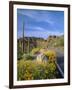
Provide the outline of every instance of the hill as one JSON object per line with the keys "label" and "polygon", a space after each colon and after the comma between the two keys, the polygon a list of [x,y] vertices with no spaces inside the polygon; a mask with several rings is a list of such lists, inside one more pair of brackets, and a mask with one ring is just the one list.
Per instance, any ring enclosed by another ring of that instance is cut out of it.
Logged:
{"label": "hill", "polygon": [[49,36],[47,39],[47,46],[50,47],[55,47],[64,46],[64,35],[60,35],[62,36]]}
{"label": "hill", "polygon": [[23,45],[23,41],[24,43],[24,51],[25,53],[29,52],[34,48],[43,48],[56,47],[63,47],[64,45],[64,35],[58,36],[54,36],[56,35],[52,36],[54,35],[50,36],[49,36],[46,40],[42,38],[32,37],[24,37],[24,40],[23,38],[19,38],[17,41],[18,44],[21,48],[22,50]]}

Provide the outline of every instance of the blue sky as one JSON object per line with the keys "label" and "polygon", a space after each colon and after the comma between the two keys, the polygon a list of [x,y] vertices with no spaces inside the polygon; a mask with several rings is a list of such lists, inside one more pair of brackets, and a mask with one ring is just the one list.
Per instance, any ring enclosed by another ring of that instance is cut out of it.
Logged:
{"label": "blue sky", "polygon": [[39,10],[25,9],[17,9],[17,35],[18,39],[20,37],[22,37],[23,24],[24,22],[24,35],[27,37],[40,37],[45,39],[49,37],[47,36],[54,35],[59,35],[57,36],[62,35],[63,35],[64,31],[64,12],[62,11],[58,11],[44,10]]}

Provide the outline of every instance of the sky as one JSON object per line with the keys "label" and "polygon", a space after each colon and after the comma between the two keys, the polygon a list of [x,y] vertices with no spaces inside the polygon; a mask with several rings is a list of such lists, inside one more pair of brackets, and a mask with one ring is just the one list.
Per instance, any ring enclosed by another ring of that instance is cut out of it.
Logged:
{"label": "sky", "polygon": [[45,10],[39,10],[25,9],[17,9],[17,38],[18,38],[22,37],[23,31],[23,24],[24,26],[24,36],[27,37],[38,37],[46,39],[51,35],[55,35],[59,36],[64,34],[64,12],[63,11],[59,11]]}

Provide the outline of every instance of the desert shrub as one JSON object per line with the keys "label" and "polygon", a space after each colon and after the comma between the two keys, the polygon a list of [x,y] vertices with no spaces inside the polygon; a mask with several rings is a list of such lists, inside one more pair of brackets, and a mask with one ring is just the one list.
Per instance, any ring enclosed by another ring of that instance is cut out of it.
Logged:
{"label": "desert shrub", "polygon": [[57,60],[56,59],[56,52],[51,50],[49,50],[43,53],[48,57],[48,60],[53,61]]}
{"label": "desert shrub", "polygon": [[22,59],[23,53],[22,48],[20,44],[17,44],[17,60],[18,60]]}
{"label": "desert shrub", "polygon": [[56,78],[56,64],[53,62],[48,62],[45,70],[46,78],[51,79]]}
{"label": "desert shrub", "polygon": [[40,48],[33,48],[31,52],[33,54],[37,54],[39,52]]}
{"label": "desert shrub", "polygon": [[64,38],[61,38],[60,41],[60,46],[64,46]]}
{"label": "desert shrub", "polygon": [[49,79],[56,78],[56,67],[55,63],[51,62],[53,63],[48,62],[46,63],[41,62],[43,63],[39,63],[35,61],[28,60],[27,62],[27,60],[23,61],[25,60],[20,60],[19,62],[18,60],[17,67],[17,79],[20,80],[34,80],[45,79]]}
{"label": "desert shrub", "polygon": [[31,54],[24,54],[23,57],[24,60],[31,60],[36,59],[34,58],[36,57]]}
{"label": "desert shrub", "polygon": [[64,46],[64,38],[63,37],[59,39],[56,44],[57,48],[59,46]]}

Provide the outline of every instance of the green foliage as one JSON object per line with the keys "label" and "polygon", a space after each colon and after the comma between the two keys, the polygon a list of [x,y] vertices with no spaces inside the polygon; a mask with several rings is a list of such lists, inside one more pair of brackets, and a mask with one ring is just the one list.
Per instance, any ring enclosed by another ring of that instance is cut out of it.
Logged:
{"label": "green foliage", "polygon": [[45,70],[46,77],[49,79],[57,78],[56,77],[56,66],[54,62],[48,62],[47,66]]}
{"label": "green foliage", "polygon": [[40,48],[33,48],[31,52],[33,54],[35,54],[39,52]]}
{"label": "green foliage", "polygon": [[20,44],[18,44],[17,47],[17,58],[18,60],[22,59],[23,53],[22,48]]}
{"label": "green foliage", "polygon": [[20,60],[19,62],[18,60],[17,67],[17,79],[20,80],[32,80],[45,79],[49,79],[56,78],[56,67],[55,63],[51,62],[52,63],[49,62],[45,63],[43,62],[39,63],[35,61],[28,60],[27,62],[27,60],[23,61],[25,60]]}
{"label": "green foliage", "polygon": [[48,59],[51,61],[55,61],[56,59],[56,52],[51,50],[49,50],[43,53],[48,57]]}
{"label": "green foliage", "polygon": [[64,37],[62,37],[57,41],[55,46],[58,46],[56,47],[60,46],[64,46]]}
{"label": "green foliage", "polygon": [[61,38],[60,41],[60,46],[64,46],[64,38]]}
{"label": "green foliage", "polygon": [[24,54],[23,57],[24,60],[34,60],[35,58],[36,57],[30,54]]}
{"label": "green foliage", "polygon": [[[57,71],[55,62],[57,55],[56,57],[56,52],[51,49],[52,50],[47,50],[49,49],[48,48],[50,49],[50,47],[54,48],[55,47],[60,48],[58,47],[63,48],[64,46],[64,38],[62,35],[61,37],[57,37],[51,38],[51,37],[47,40],[41,40],[39,39],[38,41],[37,37],[35,40],[31,39],[30,38],[28,42],[28,38],[26,43],[26,40],[24,45],[26,54],[23,54],[22,45],[21,46],[19,42],[17,48],[18,49],[17,52],[17,60],[18,58],[17,67],[17,80],[31,80],[46,79],[52,79],[57,77],[56,74],[57,76]],[[45,56],[46,56],[48,60],[45,62],[39,58],[39,60],[37,61],[38,60],[34,60],[36,59],[36,55],[39,54],[41,53]],[[41,62],[37,62],[39,61],[41,61]],[[36,47],[38,48],[35,48]]]}
{"label": "green foliage", "polygon": [[58,37],[56,36],[55,38],[52,36],[48,38],[47,43],[48,43],[48,47],[57,47],[64,46],[64,36],[63,35]]}

